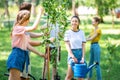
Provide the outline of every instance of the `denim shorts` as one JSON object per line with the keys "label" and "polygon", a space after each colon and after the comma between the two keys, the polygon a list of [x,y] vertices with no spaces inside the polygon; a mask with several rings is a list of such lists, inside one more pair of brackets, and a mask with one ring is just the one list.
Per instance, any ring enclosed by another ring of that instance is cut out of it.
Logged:
{"label": "denim shorts", "polygon": [[[82,49],[71,49],[74,56],[77,58],[78,62],[79,63],[80,63],[82,56]],[[68,64],[71,65],[72,71],[73,69],[73,67],[75,63],[73,61],[72,56],[71,58],[68,54]]]}
{"label": "denim shorts", "polygon": [[21,48],[14,47],[12,50],[12,51],[8,58],[7,62],[7,66],[8,72],[11,68],[15,68],[21,71],[22,73],[26,62],[26,69],[28,72],[29,58],[28,51],[20,49]]}

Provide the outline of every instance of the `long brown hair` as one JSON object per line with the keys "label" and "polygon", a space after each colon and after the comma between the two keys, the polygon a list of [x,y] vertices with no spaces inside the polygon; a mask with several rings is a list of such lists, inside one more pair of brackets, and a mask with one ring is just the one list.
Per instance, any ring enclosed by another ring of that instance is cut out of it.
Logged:
{"label": "long brown hair", "polygon": [[31,7],[32,7],[31,3],[25,2],[23,2],[19,7],[19,11],[22,10],[26,10],[31,11]]}

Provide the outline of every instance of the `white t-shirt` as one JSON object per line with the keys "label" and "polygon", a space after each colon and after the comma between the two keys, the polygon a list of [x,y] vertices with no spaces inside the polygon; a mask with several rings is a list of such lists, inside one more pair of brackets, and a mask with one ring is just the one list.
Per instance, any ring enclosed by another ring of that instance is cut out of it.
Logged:
{"label": "white t-shirt", "polygon": [[51,28],[50,35],[50,39],[51,37],[58,38],[59,29],[59,25],[57,24],[52,24],[50,25],[52,29]]}
{"label": "white t-shirt", "polygon": [[[56,39],[57,40],[59,36],[58,34],[59,32],[59,25],[57,24],[50,24],[51,28],[50,33],[50,38],[52,38],[52,37]],[[52,44],[50,44],[50,47],[55,47],[55,45],[56,43]],[[59,44],[58,42],[57,44]]]}
{"label": "white t-shirt", "polygon": [[84,33],[82,30],[80,30],[76,32],[72,31],[73,30],[68,30],[67,32],[66,30],[64,37],[64,41],[69,41],[70,43],[71,50],[72,49],[77,49],[82,48],[82,43],[85,42],[86,42],[85,34]]}

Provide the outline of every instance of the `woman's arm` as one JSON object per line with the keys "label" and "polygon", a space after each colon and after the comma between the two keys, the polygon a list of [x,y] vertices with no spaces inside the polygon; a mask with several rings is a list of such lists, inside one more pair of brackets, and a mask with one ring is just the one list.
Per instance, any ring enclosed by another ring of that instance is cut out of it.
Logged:
{"label": "woman's arm", "polygon": [[30,27],[26,27],[26,31],[30,31],[35,30],[38,26],[41,16],[43,12],[43,8],[41,6],[39,10],[38,9],[39,13],[36,20],[35,20],[34,24]]}
{"label": "woman's arm", "polygon": [[40,30],[44,30],[44,29],[48,28],[47,23],[46,23],[40,27]]}
{"label": "woman's arm", "polygon": [[29,44],[28,43],[28,48],[27,46],[28,50],[29,50],[42,57],[46,58],[48,57],[38,51]]}
{"label": "woman's arm", "polygon": [[40,46],[42,43],[42,41],[36,41],[30,40],[29,43],[31,46]]}
{"label": "woman's arm", "polygon": [[82,45],[82,56],[81,63],[84,63],[85,51],[85,42],[83,42]]}
{"label": "woman's arm", "polygon": [[73,59],[74,56],[70,48],[70,43],[66,41],[65,40],[65,45],[68,53]]}
{"label": "woman's arm", "polygon": [[90,41],[97,37],[98,33],[95,33],[94,35],[87,38],[87,39],[85,40]]}
{"label": "woman's arm", "polygon": [[76,64],[78,62],[76,58],[73,54],[70,47],[70,43],[67,41],[65,41],[65,45],[69,55],[70,55],[70,56],[74,61]]}
{"label": "woman's arm", "polygon": [[36,38],[40,37],[44,35],[44,33],[39,33],[29,32],[30,37],[32,38]]}
{"label": "woman's arm", "polygon": [[50,40],[52,42],[54,42],[55,41],[55,37],[52,37],[47,40]]}

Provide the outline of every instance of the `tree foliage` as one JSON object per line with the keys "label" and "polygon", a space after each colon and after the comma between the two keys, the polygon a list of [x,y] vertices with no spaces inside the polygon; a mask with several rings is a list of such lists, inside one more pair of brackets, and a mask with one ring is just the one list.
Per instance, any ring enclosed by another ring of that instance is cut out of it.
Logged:
{"label": "tree foliage", "polygon": [[4,4],[5,0],[0,0],[0,8],[3,8],[4,6]]}
{"label": "tree foliage", "polygon": [[[60,25],[59,27],[60,31],[63,31],[60,33],[64,34],[64,30],[65,31],[68,24],[67,20],[68,16],[67,16],[66,12],[68,8],[67,9],[68,5],[67,2],[69,1],[67,0],[42,0],[42,4],[44,8],[47,15],[47,21],[48,25],[51,24],[51,23],[56,25],[56,23]],[[51,60],[52,58],[51,62],[53,62],[52,64],[53,66],[57,66],[56,62],[55,64],[54,62],[56,61],[54,61],[57,56],[57,53],[59,52],[53,51],[51,52],[52,56]],[[58,48],[60,46],[59,43],[60,37],[59,35],[58,39],[56,39],[54,43],[56,43],[53,45],[56,45],[54,46]],[[49,28],[47,32],[51,31],[50,30]]]}
{"label": "tree foliage", "polygon": [[118,0],[81,0],[80,4],[81,2],[81,5],[84,5],[89,7],[93,6],[91,7],[97,8],[97,15],[101,17],[102,20],[103,18],[103,16],[109,14],[109,12],[110,10],[115,8],[119,6],[120,6],[120,1]]}
{"label": "tree foliage", "polygon": [[66,12],[68,8],[68,5],[70,5],[66,3],[70,0],[50,0],[52,1],[48,0],[43,0],[42,3],[43,7],[45,8],[45,12],[46,12],[50,19],[49,19],[51,23],[55,24],[56,22],[62,26],[67,26],[67,17],[68,17]]}

